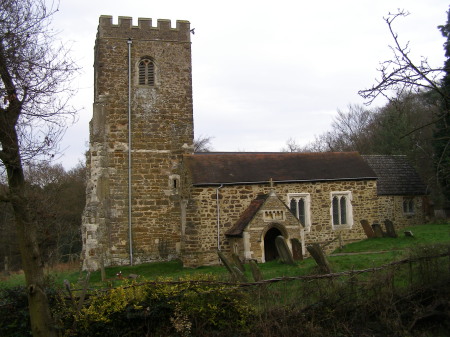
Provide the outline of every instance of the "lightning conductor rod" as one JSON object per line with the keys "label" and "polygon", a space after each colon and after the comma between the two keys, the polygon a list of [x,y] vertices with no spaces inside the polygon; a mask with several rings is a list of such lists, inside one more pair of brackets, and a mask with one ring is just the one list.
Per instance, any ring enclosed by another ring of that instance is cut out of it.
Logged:
{"label": "lightning conductor rod", "polygon": [[133,249],[132,226],[132,178],[132,167],[131,162],[132,152],[131,145],[132,147],[131,137],[132,133],[131,132],[131,49],[132,41],[130,37],[127,41],[128,47],[128,219],[129,249],[130,265],[133,265]]}

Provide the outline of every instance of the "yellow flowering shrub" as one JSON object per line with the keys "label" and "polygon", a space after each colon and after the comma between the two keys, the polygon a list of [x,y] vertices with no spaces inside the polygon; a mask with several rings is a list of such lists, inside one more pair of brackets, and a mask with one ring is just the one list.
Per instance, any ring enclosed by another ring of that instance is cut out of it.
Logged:
{"label": "yellow flowering shrub", "polygon": [[200,276],[191,276],[175,281],[169,278],[161,278],[144,284],[128,283],[115,288],[97,291],[89,295],[83,307],[78,312],[66,302],[66,312],[64,325],[68,327],[76,325],[75,329],[67,329],[65,336],[93,336],[116,335],[138,336],[147,335],[182,336],[193,336],[204,335],[205,331],[211,330],[218,331],[246,331],[254,311],[248,300],[248,294],[243,290],[232,286],[219,283],[213,276],[207,275]]}
{"label": "yellow flowering shrub", "polygon": [[136,311],[143,308],[139,305],[145,297],[144,289],[133,284],[124,284],[124,285],[105,291],[98,291],[92,298],[85,307],[82,308],[77,320],[88,322],[92,321],[103,322],[110,322],[112,314],[124,311],[128,307],[132,306]]}

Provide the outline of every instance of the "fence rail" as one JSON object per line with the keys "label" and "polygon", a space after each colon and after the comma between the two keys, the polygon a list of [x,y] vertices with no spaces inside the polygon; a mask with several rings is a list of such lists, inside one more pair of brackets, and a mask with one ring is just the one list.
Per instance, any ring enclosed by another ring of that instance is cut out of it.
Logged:
{"label": "fence rail", "polygon": [[[277,277],[259,281],[251,282],[222,281],[214,280],[187,280],[169,281],[155,280],[142,282],[138,282],[121,287],[125,288],[137,287],[149,285],[159,285],[163,284],[172,285],[195,284],[197,285],[202,284],[213,284],[227,286],[235,288],[240,288],[264,286],[280,282],[299,281],[310,281],[328,279],[336,279],[343,277],[351,276],[352,277],[363,274],[378,272],[400,266],[427,261],[434,260],[445,257],[449,257],[448,265],[447,269],[450,275],[450,246],[448,251],[444,253],[430,255],[403,259],[379,266],[363,269],[355,270],[355,269],[339,272],[323,274],[306,275]],[[113,288],[104,288],[99,291],[109,291]],[[71,291],[80,291],[84,289],[75,289]]]}

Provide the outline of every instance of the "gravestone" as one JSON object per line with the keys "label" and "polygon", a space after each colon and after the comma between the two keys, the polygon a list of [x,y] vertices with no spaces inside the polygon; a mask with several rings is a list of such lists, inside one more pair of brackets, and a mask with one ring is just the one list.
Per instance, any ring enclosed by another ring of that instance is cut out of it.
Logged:
{"label": "gravestone", "polygon": [[388,219],[386,219],[384,223],[385,223],[386,232],[388,237],[395,238],[397,238],[397,234],[395,230],[395,228],[393,222]]}
{"label": "gravestone", "polygon": [[380,224],[374,223],[373,225],[372,223],[372,228],[374,232],[375,236],[375,237],[380,238],[382,238],[384,235],[383,231]]}
{"label": "gravestone", "polygon": [[296,261],[302,261],[303,259],[302,249],[302,245],[300,241],[296,238],[292,238],[294,239],[291,239],[292,251],[293,259]]}
{"label": "gravestone", "polygon": [[328,261],[322,249],[318,243],[315,243],[307,246],[307,249],[318,265],[321,271],[327,274],[331,273],[331,269]]}
{"label": "gravestone", "polygon": [[368,238],[374,238],[375,236],[374,230],[372,228],[367,220],[361,220],[360,222],[367,237]]}
{"label": "gravestone", "polygon": [[237,254],[233,253],[232,256],[232,260],[236,266],[241,272],[245,272],[245,268],[242,262]]}
{"label": "gravestone", "polygon": [[277,249],[281,262],[292,265],[296,264],[295,263],[292,254],[283,236],[280,235],[275,238],[276,249]]}
{"label": "gravestone", "polygon": [[406,237],[414,237],[413,232],[411,231],[404,231],[405,238]]}
{"label": "gravestone", "polygon": [[220,251],[217,251],[218,256],[229,272],[233,281],[246,282],[248,282],[247,281],[244,274],[239,270],[239,268],[229,261],[227,257]]}
{"label": "gravestone", "polygon": [[249,263],[254,281],[257,282],[264,280],[260,270],[255,261],[256,260],[250,260]]}

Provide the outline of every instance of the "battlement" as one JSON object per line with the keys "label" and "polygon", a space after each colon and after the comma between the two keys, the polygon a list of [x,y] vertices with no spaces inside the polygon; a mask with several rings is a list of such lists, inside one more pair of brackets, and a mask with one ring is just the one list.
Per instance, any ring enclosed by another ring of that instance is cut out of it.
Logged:
{"label": "battlement", "polygon": [[107,15],[103,15],[99,17],[98,36],[100,38],[115,38],[153,40],[159,40],[185,42],[190,42],[190,22],[183,20],[176,20],[176,28],[171,28],[171,20],[163,19],[158,19],[156,28],[152,26],[152,19],[148,18],[138,18],[138,26],[132,26],[132,17],[120,16],[118,18],[118,24],[112,24],[112,16]]}

